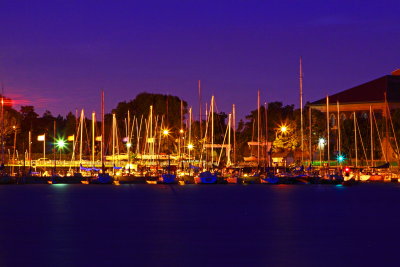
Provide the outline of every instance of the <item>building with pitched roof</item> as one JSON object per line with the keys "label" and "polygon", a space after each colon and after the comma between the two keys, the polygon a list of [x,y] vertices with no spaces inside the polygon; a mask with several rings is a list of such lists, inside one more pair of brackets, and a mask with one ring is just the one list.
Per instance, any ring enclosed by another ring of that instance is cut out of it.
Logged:
{"label": "building with pitched roof", "polygon": [[[340,116],[340,119],[350,118],[351,114],[355,113],[359,116],[369,117],[370,110],[375,114],[380,114],[386,118],[389,110],[400,108],[400,69],[392,72],[391,75],[386,75],[365,83],[337,93],[308,104],[309,108],[326,113],[329,107],[329,116],[331,128],[333,130],[337,129],[337,117]],[[383,137],[382,146],[384,149],[387,156],[384,160],[391,160],[398,159],[398,155],[391,146],[388,137],[389,130],[387,126],[386,133],[386,137]]]}

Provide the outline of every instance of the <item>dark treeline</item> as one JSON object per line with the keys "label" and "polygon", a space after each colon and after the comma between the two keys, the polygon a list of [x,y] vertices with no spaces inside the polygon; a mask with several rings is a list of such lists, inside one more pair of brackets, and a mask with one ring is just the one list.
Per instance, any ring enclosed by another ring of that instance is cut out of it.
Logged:
{"label": "dark treeline", "polygon": [[[146,93],[140,93],[133,100],[120,102],[110,114],[105,114],[105,126],[106,154],[110,146],[112,119],[112,113],[116,116],[118,127],[121,150],[124,153],[122,139],[127,133],[127,120],[129,111],[131,129],[129,130],[133,133],[132,146],[135,147],[137,142],[137,133],[141,128],[141,137],[145,135],[146,128],[145,123],[149,116],[150,106],[153,106],[154,123],[160,125],[163,120],[163,128],[168,128],[175,139],[173,143],[173,153],[177,151],[178,144],[177,140],[182,137],[179,132],[182,126],[185,130],[184,136],[188,140],[188,131],[189,109],[187,102],[176,96]],[[249,141],[257,141],[259,135],[261,141],[273,142],[273,152],[290,151],[300,150],[301,137],[300,128],[300,109],[294,109],[294,105],[284,105],[280,102],[270,102],[265,114],[265,106],[260,106],[260,129],[258,133],[258,110],[252,110],[245,118],[236,121],[236,161],[242,161],[245,156],[256,156],[256,151],[248,145]],[[1,128],[3,132],[5,153],[12,154],[14,149],[14,141],[20,158],[28,151],[28,136],[31,131],[31,141],[32,153],[38,155],[43,153],[43,142],[37,141],[37,136],[46,134],[46,152],[51,154],[55,139],[76,135],[80,113],[75,114],[71,112],[65,117],[59,115],[55,116],[49,111],[45,111],[41,117],[36,112],[34,106],[22,106],[18,112],[10,106],[4,105],[4,124]],[[348,158],[354,157],[355,153],[354,138],[354,124],[353,115],[341,116],[340,121],[342,153]],[[370,124],[369,117],[365,114],[357,114],[357,119],[363,143],[359,135],[358,155],[359,159],[369,159],[370,153]],[[311,146],[313,152],[318,151],[318,142],[321,137],[326,138],[326,116],[318,111],[312,109]],[[192,118],[191,141],[199,153],[206,129],[210,133],[211,122],[207,125],[205,117],[199,123],[197,112],[193,112]],[[222,143],[225,137],[228,121],[228,114],[224,112],[214,113],[214,143]],[[381,135],[375,134],[375,158],[380,157],[382,152],[380,145],[385,127],[385,122],[377,113],[376,120],[375,133],[380,131]],[[91,146],[91,114],[85,114],[85,125],[82,133],[84,142],[83,148],[85,154],[90,154]],[[330,144],[332,159],[338,153],[338,129],[333,118],[331,124]],[[307,106],[304,110],[304,151],[309,151],[309,112]],[[400,110],[396,110],[391,114],[396,136],[400,133]],[[100,117],[97,113],[96,135],[100,135]],[[73,148],[70,142],[63,154],[69,154]],[[285,134],[280,133],[280,128],[284,124],[288,130]],[[395,148],[395,139],[391,133],[391,143]],[[99,155],[99,146],[96,142],[96,154]],[[54,137],[54,124],[56,128],[56,134]],[[269,120],[266,126],[266,115]],[[233,144],[233,133],[230,140]],[[203,133],[200,137],[200,127]]]}

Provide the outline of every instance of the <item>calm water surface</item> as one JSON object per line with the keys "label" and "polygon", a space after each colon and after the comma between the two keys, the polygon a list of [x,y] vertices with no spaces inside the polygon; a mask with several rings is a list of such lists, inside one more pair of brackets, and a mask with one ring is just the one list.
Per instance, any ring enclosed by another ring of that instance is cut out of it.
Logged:
{"label": "calm water surface", "polygon": [[399,227],[400,223],[400,184],[363,184],[351,187],[340,187],[328,185],[282,185],[277,186],[259,185],[173,185],[123,185],[119,186],[85,185],[20,185],[0,186],[0,266],[217,266],[398,266],[400,241]]}

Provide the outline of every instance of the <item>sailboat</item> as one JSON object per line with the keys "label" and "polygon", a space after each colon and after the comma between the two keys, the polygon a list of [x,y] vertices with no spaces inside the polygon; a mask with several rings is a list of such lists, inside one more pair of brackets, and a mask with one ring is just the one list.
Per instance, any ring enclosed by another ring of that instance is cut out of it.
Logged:
{"label": "sailboat", "polygon": [[93,177],[88,181],[92,184],[112,184],[113,180],[109,174],[105,171],[104,154],[104,149],[105,131],[104,110],[104,90],[102,90],[101,95],[101,161],[102,169],[101,173],[99,172],[97,177]]}
{"label": "sailboat", "polygon": [[[211,98],[211,102],[210,109],[211,116],[208,117],[211,121],[211,144],[203,144],[203,149],[206,148],[211,148],[211,168],[215,167],[214,166],[214,114],[214,94]],[[214,174],[209,171],[204,171],[206,172],[200,172],[198,176],[194,177],[194,180],[196,184],[213,184],[217,183],[218,179],[217,174],[214,173]],[[207,133],[209,122],[207,121],[206,131],[205,132],[205,136],[207,137]],[[203,138],[205,140],[208,138]]]}

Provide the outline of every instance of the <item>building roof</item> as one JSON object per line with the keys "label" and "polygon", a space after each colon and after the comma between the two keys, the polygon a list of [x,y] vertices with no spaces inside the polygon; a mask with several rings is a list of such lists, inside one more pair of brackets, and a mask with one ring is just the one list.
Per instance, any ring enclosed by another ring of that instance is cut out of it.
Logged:
{"label": "building roof", "polygon": [[[392,103],[395,102],[400,102],[400,75],[387,75],[357,86],[356,86],[333,95],[329,96],[329,102],[334,103],[338,102],[341,104],[361,103],[366,102],[374,103],[379,102],[385,102],[385,91],[387,94],[387,101]],[[326,97],[311,103],[310,105],[322,105],[326,104]]]}

